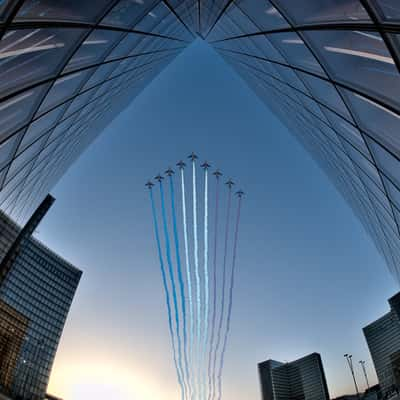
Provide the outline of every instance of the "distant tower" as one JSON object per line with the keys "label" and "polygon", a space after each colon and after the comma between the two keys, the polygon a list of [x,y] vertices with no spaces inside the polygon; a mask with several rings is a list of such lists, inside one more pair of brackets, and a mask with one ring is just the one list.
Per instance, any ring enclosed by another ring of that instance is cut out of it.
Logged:
{"label": "distant tower", "polygon": [[44,400],[52,366],[65,321],[82,273],[77,269],[31,236],[34,230],[55,199],[48,196],[23,229],[0,211],[0,259],[2,259],[2,281],[0,287],[0,387],[13,397],[25,400]]}
{"label": "distant tower", "polygon": [[329,394],[324,371],[321,358],[318,353],[313,353],[295,361],[284,363],[273,360],[268,360],[259,364],[258,367],[261,384],[262,396],[262,400],[291,400],[295,399],[304,400],[329,400]]}

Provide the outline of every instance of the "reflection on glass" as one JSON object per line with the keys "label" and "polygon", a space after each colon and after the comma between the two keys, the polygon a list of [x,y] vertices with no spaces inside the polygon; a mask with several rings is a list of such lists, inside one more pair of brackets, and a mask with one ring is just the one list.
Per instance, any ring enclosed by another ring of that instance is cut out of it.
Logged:
{"label": "reflection on glass", "polygon": [[390,149],[396,154],[400,156],[400,117],[399,115],[372,101],[364,97],[346,90],[342,90],[346,98],[347,99],[359,126],[363,130],[371,135],[379,142]]}
{"label": "reflection on glass", "polygon": [[36,87],[35,89],[26,91],[19,95],[15,96],[4,102],[0,103],[0,142],[6,139],[9,135],[29,122],[29,119],[32,117],[35,110],[35,106],[41,98],[48,85]]}
{"label": "reflection on glass", "polygon": [[18,156],[12,162],[7,175],[6,182],[11,179],[27,164],[37,157],[39,153],[43,147],[48,137],[43,137],[34,143]]}
{"label": "reflection on glass", "polygon": [[101,24],[109,25],[118,27],[129,28],[133,28],[148,11],[151,10],[158,0],[120,0],[102,21]]}
{"label": "reflection on glass", "polygon": [[0,89],[1,97],[24,86],[49,77],[58,73],[59,67],[63,60],[82,33],[81,29],[27,29],[7,31],[0,42]]}
{"label": "reflection on glass", "polygon": [[21,131],[11,137],[4,142],[0,144],[0,170],[12,159],[15,153],[16,149],[17,146],[23,133]]}
{"label": "reflection on glass", "polygon": [[235,3],[239,8],[253,20],[260,29],[264,31],[269,30],[279,29],[289,27],[288,23],[285,20],[276,8],[268,1],[241,0],[237,0]]}
{"label": "reflection on glass", "polygon": [[361,4],[359,0],[309,0],[305,1],[291,0],[277,0],[277,4],[282,11],[286,14],[298,25],[316,23],[343,22],[359,22],[370,21],[368,14]]}
{"label": "reflection on glass", "polygon": [[95,22],[98,16],[102,14],[109,3],[109,0],[96,0],[94,5],[93,0],[81,0],[77,1],[71,0],[25,0],[24,3],[18,12],[15,18],[17,21],[22,20],[63,20],[72,21]]}
{"label": "reflection on glass", "polygon": [[392,58],[380,34],[374,32],[352,31],[322,31],[320,32],[307,32],[306,36],[321,58],[326,67],[334,78],[375,96],[381,97],[384,101],[397,106],[400,108],[400,100],[398,94],[400,91],[400,75]]}
{"label": "reflection on glass", "polygon": [[400,2],[397,0],[375,0],[375,1],[381,12],[381,17],[382,19],[387,21],[388,22],[396,22],[400,21]]}
{"label": "reflection on glass", "polygon": [[8,13],[8,6],[14,1],[12,0],[0,0],[0,21],[4,21],[7,17]]}
{"label": "reflection on glass", "polygon": [[86,81],[87,77],[93,73],[92,69],[85,71],[81,71],[77,73],[70,74],[58,79],[53,85],[51,89],[42,103],[38,113],[40,115],[45,112],[58,105],[64,101],[72,97],[80,87],[82,83]]}
{"label": "reflection on glass", "polygon": [[[143,40],[147,37],[146,36],[139,34],[134,33],[130,33],[126,35],[107,57],[106,60],[109,60],[121,58],[130,54],[135,47]],[[145,48],[148,52],[150,49]]]}
{"label": "reflection on glass", "polygon": [[322,76],[326,76],[319,63],[307,47],[304,42],[296,32],[289,32],[287,33],[278,33],[267,35],[268,38],[277,49],[285,56],[289,63]]}
{"label": "reflection on glass", "polygon": [[330,83],[326,81],[313,76],[312,75],[299,72],[304,82],[306,83],[310,90],[312,95],[324,104],[341,114],[342,116],[351,121],[352,119],[345,104],[344,103],[335,87]]}
{"label": "reflection on glass", "polygon": [[152,32],[164,19],[170,12],[170,11],[163,1],[159,3],[159,4],[146,14],[146,15],[135,27],[135,29],[140,31],[147,32]]}
{"label": "reflection on glass", "polygon": [[400,188],[400,164],[398,159],[397,159],[378,144],[369,138],[368,143],[374,157],[379,167],[384,173],[386,175]]}
{"label": "reflection on glass", "polygon": [[253,33],[260,31],[260,29],[249,17],[243,10],[236,6],[234,1],[228,9],[219,22],[219,25],[223,26],[225,33],[221,39],[224,37],[227,38],[246,34]]}
{"label": "reflection on glass", "polygon": [[109,30],[95,30],[85,39],[68,64],[65,68],[64,72],[68,72],[87,66],[101,62],[109,51],[118,41],[122,37],[123,33]]}
{"label": "reflection on glass", "polygon": [[33,122],[31,124],[27,130],[17,152],[20,153],[26,149],[30,145],[41,136],[47,132],[51,127],[55,125],[58,120],[61,116],[67,105],[62,105],[46,114]]}

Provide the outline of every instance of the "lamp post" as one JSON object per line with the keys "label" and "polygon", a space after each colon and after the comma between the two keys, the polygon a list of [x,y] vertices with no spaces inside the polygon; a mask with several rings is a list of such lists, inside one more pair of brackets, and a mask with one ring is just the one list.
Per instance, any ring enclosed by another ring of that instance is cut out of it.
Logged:
{"label": "lamp post", "polygon": [[345,353],[344,356],[346,359],[349,366],[350,372],[351,372],[355,387],[356,391],[357,397],[360,398],[360,396],[357,383],[356,380],[354,372],[353,362],[352,360],[352,356],[353,355]]}
{"label": "lamp post", "polygon": [[366,362],[364,360],[360,360],[359,362],[361,365],[363,372],[366,382],[367,388],[370,389],[368,378],[366,370],[365,365]]}

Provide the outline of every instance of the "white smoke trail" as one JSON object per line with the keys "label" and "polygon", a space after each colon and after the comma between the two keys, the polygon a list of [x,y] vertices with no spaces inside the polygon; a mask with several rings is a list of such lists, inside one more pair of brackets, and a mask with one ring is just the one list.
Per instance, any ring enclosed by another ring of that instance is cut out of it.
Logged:
{"label": "white smoke trail", "polygon": [[[181,180],[182,202],[183,225],[184,231],[184,245],[185,253],[186,271],[188,290],[189,312],[190,333],[189,340],[190,344],[189,353],[189,369],[192,370],[193,368],[193,350],[194,328],[194,315],[192,293],[192,285],[190,263],[189,257],[188,238],[187,225],[186,202],[185,182],[184,175],[184,171],[181,167]],[[192,381],[191,383],[192,390],[194,386]],[[192,391],[191,396],[193,399],[194,394]],[[193,373],[190,373],[191,378]]]}

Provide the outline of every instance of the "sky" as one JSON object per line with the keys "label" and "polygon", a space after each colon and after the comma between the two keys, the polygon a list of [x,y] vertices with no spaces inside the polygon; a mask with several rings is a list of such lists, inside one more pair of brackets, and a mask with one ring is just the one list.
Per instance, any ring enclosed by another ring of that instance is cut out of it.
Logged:
{"label": "sky", "polygon": [[[377,380],[361,328],[389,310],[387,299],[398,290],[383,261],[357,219],[325,175],[296,140],[226,63],[204,42],[197,40],[174,60],[105,130],[102,134],[68,171],[51,192],[58,199],[36,232],[37,237],[84,272],[64,330],[51,377],[49,392],[71,400],[95,399],[172,400],[178,399],[178,387],[171,354],[164,297],[154,238],[148,194],[144,187],[145,181],[194,151],[238,180],[247,194],[243,203],[232,326],[224,373],[224,399],[261,399],[256,363],[271,358],[282,361],[290,361],[314,351],[321,353],[331,397],[354,391],[351,378],[342,354],[352,353],[355,361],[365,359],[371,382]],[[361,371],[357,364],[356,373],[361,388],[365,387]]]}

